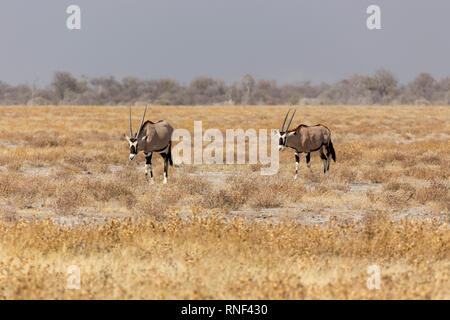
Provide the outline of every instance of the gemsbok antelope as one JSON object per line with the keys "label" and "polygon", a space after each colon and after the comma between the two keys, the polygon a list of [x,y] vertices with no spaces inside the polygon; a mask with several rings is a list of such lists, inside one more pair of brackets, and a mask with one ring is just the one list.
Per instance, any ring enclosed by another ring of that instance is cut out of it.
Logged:
{"label": "gemsbok antelope", "polygon": [[154,178],[152,166],[152,157],[153,153],[158,153],[164,158],[164,184],[167,183],[168,173],[168,164],[173,165],[171,150],[171,139],[173,131],[173,127],[165,120],[160,120],[154,123],[150,121],[144,122],[147,106],[146,107],[138,130],[133,137],[131,118],[131,105],[130,108],[130,112],[129,125],[130,135],[129,137],[125,135],[125,137],[129,143],[130,151],[129,159],[133,160],[140,151],[143,151],[146,160],[145,171],[146,179],[148,176],[149,171],[152,184],[154,182]]}
{"label": "gemsbok antelope", "polygon": [[[291,110],[289,109],[285,117],[279,132],[277,131],[279,139],[279,151],[282,151],[286,147],[294,149],[295,153],[296,166],[294,179],[297,179],[300,153],[306,153],[306,158],[307,166],[310,167],[310,152],[320,151],[320,156],[323,161],[324,167],[324,173],[328,172],[330,167],[331,157],[336,163],[336,154],[331,139],[331,131],[326,127],[320,124],[313,126],[308,126],[301,123],[296,129],[288,130],[296,111],[294,111],[286,128],[284,128],[287,118]],[[327,151],[325,156],[324,149]]]}

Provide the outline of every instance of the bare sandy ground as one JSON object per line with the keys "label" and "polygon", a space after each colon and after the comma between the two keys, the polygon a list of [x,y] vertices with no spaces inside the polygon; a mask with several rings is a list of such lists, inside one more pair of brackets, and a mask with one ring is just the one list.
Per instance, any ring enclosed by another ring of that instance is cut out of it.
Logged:
{"label": "bare sandy ground", "polygon": [[[355,223],[362,222],[367,216],[376,212],[375,208],[371,210],[359,210],[343,206],[331,208],[327,207],[319,208],[299,203],[292,203],[279,207],[255,209],[256,208],[245,208],[238,210],[231,210],[224,218],[228,219],[241,218],[248,221],[273,222],[289,221],[300,224],[309,225],[319,225],[333,221],[340,223]],[[29,205],[15,214],[13,220],[24,219],[28,220],[41,219],[50,219],[55,223],[70,227],[84,224],[91,225],[101,225],[111,219],[119,220],[145,218],[145,215],[125,213],[118,208],[110,207],[107,213],[98,213],[96,207],[80,207],[80,213],[73,215],[59,215],[52,210],[41,205],[35,203]],[[437,212],[425,206],[412,206],[407,208],[392,211],[390,217],[397,221],[405,218],[418,220],[435,218],[440,219],[448,218],[448,212],[444,211]],[[215,189],[227,184],[226,179],[231,176],[241,174],[239,171],[227,170],[229,171],[203,171],[188,173],[191,177],[201,177],[212,183]],[[370,191],[382,190],[382,183],[350,183],[348,193],[358,196]],[[19,170],[28,175],[40,175],[47,176],[58,169],[56,166],[38,168],[32,167],[24,167]],[[178,215],[186,219],[193,215],[189,207],[180,207]],[[110,164],[109,168],[111,172],[122,170],[123,166]],[[311,183],[303,183],[307,190],[314,190],[315,185]],[[6,208],[10,207],[6,202],[0,202],[0,208]],[[11,219],[11,216],[0,216],[0,219]],[[7,171],[6,167],[0,165],[0,171]],[[88,171],[81,175],[90,175]],[[300,180],[294,183],[302,183]]]}

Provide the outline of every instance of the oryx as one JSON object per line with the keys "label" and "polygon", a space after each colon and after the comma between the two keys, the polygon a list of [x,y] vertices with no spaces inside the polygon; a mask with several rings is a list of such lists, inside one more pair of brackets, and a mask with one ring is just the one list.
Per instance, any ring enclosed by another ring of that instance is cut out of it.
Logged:
{"label": "oryx", "polygon": [[[300,153],[306,153],[306,161],[309,168],[310,166],[310,153],[312,152],[319,151],[324,165],[324,174],[328,171],[330,166],[331,158],[336,162],[336,157],[331,138],[331,133],[329,129],[323,125],[319,124],[313,126],[309,126],[301,124],[296,128],[292,130],[288,130],[296,111],[294,111],[286,128],[284,126],[291,109],[289,109],[285,117],[279,132],[277,131],[279,139],[279,151],[282,151],[286,146],[295,150],[296,169],[294,179],[297,179]],[[325,156],[324,150],[326,150],[326,154]]]}
{"label": "oryx", "polygon": [[147,178],[149,171],[151,180],[154,183],[154,179],[152,167],[152,157],[153,153],[159,153],[164,159],[164,183],[167,183],[168,173],[168,164],[173,165],[171,150],[171,139],[173,131],[173,127],[165,120],[160,120],[154,123],[150,121],[144,122],[147,106],[146,107],[138,130],[133,137],[131,118],[131,105],[130,108],[130,113],[129,124],[130,136],[125,136],[129,143],[130,151],[129,159],[133,160],[139,151],[143,151],[144,155],[146,159],[145,172]]}

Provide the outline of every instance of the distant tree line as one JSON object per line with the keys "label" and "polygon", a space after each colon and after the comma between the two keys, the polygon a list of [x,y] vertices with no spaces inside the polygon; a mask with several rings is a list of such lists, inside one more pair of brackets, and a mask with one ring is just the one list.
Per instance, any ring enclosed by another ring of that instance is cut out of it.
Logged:
{"label": "distant tree line", "polygon": [[390,104],[413,104],[426,105],[431,104],[450,105],[450,77],[437,80],[427,73],[421,73],[412,82],[402,86],[390,71],[381,68],[372,76],[355,75],[332,84],[313,84],[308,81],[292,84],[278,85],[274,80],[255,80],[252,76],[247,74],[233,84],[227,84],[223,81],[204,76],[197,77],[186,86],[172,79],[143,80],[135,77],[126,77],[120,81],[112,77],[88,78],[84,76],[79,80],[68,72],[56,72],[51,84],[45,88],[24,84],[13,86],[0,81],[0,105],[26,104],[31,105],[116,105],[145,104],[168,105],[204,105],[223,104],[264,105],[287,104],[313,105],[332,104],[355,105]]}

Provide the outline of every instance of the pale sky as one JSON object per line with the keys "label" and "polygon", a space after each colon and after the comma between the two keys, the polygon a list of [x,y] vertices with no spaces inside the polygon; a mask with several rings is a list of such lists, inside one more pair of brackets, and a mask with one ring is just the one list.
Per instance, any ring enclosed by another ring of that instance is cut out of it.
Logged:
{"label": "pale sky", "polygon": [[[282,83],[306,80],[333,82],[357,73],[369,75],[381,67],[394,71],[401,82],[408,82],[421,72],[428,72],[438,79],[450,75],[450,0],[444,0],[235,0],[62,0],[0,0],[0,80],[11,84],[24,83],[46,85],[51,81],[54,71],[60,70],[72,72],[75,76],[113,76],[120,79],[126,76],[135,76],[145,79],[169,77],[185,83],[200,75],[205,75],[231,82],[248,73],[259,79],[272,79]],[[66,9],[71,3],[81,7],[81,30],[68,30],[66,26]],[[368,30],[366,26],[367,7],[373,3],[381,7],[381,30]]]}

